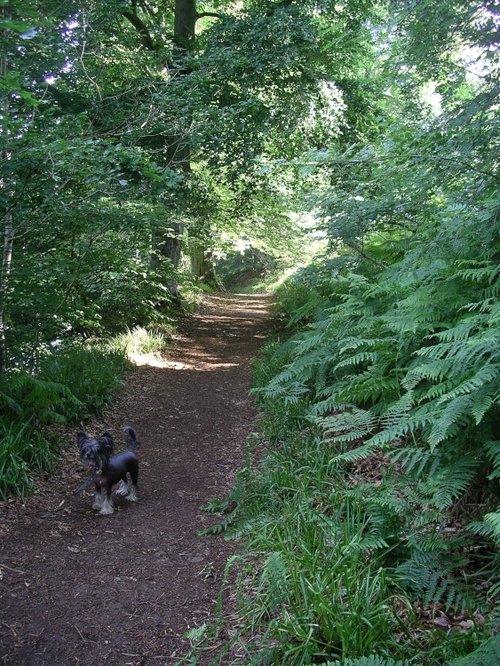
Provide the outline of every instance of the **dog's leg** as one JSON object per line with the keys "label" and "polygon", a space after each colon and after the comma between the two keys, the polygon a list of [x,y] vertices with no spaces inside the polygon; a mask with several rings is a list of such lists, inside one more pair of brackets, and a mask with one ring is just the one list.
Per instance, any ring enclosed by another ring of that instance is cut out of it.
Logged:
{"label": "dog's leg", "polygon": [[128,493],[126,497],[128,501],[134,502],[138,501],[137,486],[132,482],[131,481],[128,487]]}
{"label": "dog's leg", "polygon": [[138,493],[137,495],[138,487],[138,473],[139,473],[137,460],[134,460],[129,469],[130,479],[128,486],[129,491],[126,499],[130,501],[134,502],[138,501]]}
{"label": "dog's leg", "polygon": [[95,497],[94,502],[92,506],[93,509],[98,510],[102,509],[103,503],[103,496],[102,489],[101,487],[96,485],[95,490]]}
{"label": "dog's leg", "polygon": [[103,499],[102,507],[100,511],[100,515],[108,515],[113,513],[114,509],[111,497],[111,486],[106,486],[106,492]]}
{"label": "dog's leg", "polygon": [[118,487],[115,492],[117,495],[124,496],[128,495],[129,491],[129,489],[128,484],[126,479],[122,479],[119,483]]}

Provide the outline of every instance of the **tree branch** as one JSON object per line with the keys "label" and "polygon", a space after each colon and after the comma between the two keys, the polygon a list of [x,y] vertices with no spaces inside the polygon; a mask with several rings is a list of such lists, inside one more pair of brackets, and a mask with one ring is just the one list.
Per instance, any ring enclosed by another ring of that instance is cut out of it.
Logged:
{"label": "tree branch", "polygon": [[224,15],[214,12],[206,11],[208,12],[201,12],[196,14],[196,21],[202,18],[207,17],[222,19]]}
{"label": "tree branch", "polygon": [[139,33],[141,37],[141,41],[143,46],[150,51],[154,51],[159,49],[159,45],[154,42],[152,38],[148,29],[142,20],[134,13],[128,10],[121,12],[125,18],[134,26]]}
{"label": "tree branch", "polygon": [[294,1],[295,0],[281,0],[281,2],[279,2],[274,5],[266,12],[266,16],[272,16],[277,9],[281,9],[282,7],[286,7],[291,6]]}
{"label": "tree branch", "polygon": [[387,264],[384,263],[372,257],[363,251],[356,243],[351,242],[347,243],[346,241],[346,246],[350,247],[362,257],[378,266],[379,268],[383,269],[387,268]]}
{"label": "tree branch", "polygon": [[147,13],[152,17],[154,17],[155,16],[153,12],[145,0],[139,0],[139,3],[143,10]]}

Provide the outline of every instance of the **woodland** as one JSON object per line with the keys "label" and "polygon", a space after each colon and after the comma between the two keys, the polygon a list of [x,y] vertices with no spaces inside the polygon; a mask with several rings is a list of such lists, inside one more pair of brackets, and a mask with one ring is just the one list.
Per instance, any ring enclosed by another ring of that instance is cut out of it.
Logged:
{"label": "woodland", "polygon": [[[53,425],[76,424],[102,412],[119,390],[131,351],[161,349],[179,319],[209,290],[271,289],[279,328],[254,364],[254,395],[262,414],[255,440],[260,462],[241,469],[230,497],[215,499],[206,509],[222,517],[212,530],[238,541],[239,554],[229,560],[224,584],[238,598],[231,639],[218,657],[227,659],[236,641],[246,642],[249,664],[356,666],[490,666],[500,662],[498,580],[500,442],[499,433],[499,53],[500,9],[495,0],[1,0],[0,171],[1,244],[0,299],[0,498],[30,492],[34,475],[57,465],[59,444]],[[225,614],[191,631],[191,664],[216,637]]]}

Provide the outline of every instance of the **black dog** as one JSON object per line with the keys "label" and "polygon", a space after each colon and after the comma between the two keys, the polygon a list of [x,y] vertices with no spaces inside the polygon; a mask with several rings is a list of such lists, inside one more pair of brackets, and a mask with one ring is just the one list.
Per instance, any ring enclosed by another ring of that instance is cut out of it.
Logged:
{"label": "black dog", "polygon": [[[95,484],[95,501],[92,508],[100,510],[100,514],[113,514],[113,505],[111,495],[113,485],[120,482],[120,486],[115,493],[125,496],[130,501],[137,501],[138,466],[138,460],[135,452],[138,447],[137,435],[132,427],[125,427],[124,432],[127,438],[128,451],[113,456],[113,438],[107,431],[98,439],[91,438],[81,431],[77,435],[77,442],[80,453],[80,460],[91,471],[90,482]],[[127,477],[130,476],[130,483]],[[84,481],[83,487],[87,484]]]}

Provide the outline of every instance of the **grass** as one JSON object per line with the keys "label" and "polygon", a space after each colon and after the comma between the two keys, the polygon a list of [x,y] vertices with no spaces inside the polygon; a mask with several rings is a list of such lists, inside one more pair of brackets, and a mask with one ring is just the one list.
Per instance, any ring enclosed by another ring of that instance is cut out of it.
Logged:
{"label": "grass", "polygon": [[[214,624],[190,635],[193,645],[192,655],[201,655],[228,622],[231,637],[218,654],[238,653],[232,664],[305,666],[333,662],[344,665],[351,663],[390,665],[392,659],[414,666],[442,666],[452,659],[474,650],[486,634],[479,626],[466,632],[425,629],[413,599],[404,588],[397,573],[391,546],[375,528],[362,500],[350,494],[348,475],[332,462],[332,453],[311,433],[290,432],[287,437],[268,446],[266,455],[257,467],[247,466],[240,474],[231,498],[237,500],[236,510],[211,530],[216,534],[222,526],[227,538],[240,540],[240,552],[230,560],[219,602],[220,614]],[[224,616],[223,598],[237,599],[237,615]],[[208,508],[222,512],[228,503],[213,501]],[[377,655],[373,662],[362,660],[369,655]]]}
{"label": "grass", "polygon": [[172,332],[172,328],[165,327],[162,329],[158,328],[154,329],[148,329],[138,326],[133,329],[129,329],[124,333],[113,338],[110,342],[110,348],[120,352],[130,358],[138,355],[155,354],[164,350],[167,344],[167,338]]}
{"label": "grass", "polygon": [[51,471],[56,464],[59,441],[53,436],[46,435],[33,426],[32,422],[10,423],[0,418],[0,438],[2,442],[0,449],[0,499],[5,499],[9,493],[14,492],[23,496],[32,488],[32,470]]}
{"label": "grass", "polygon": [[57,462],[59,442],[46,426],[53,424],[73,424],[101,413],[121,388],[123,372],[129,364],[123,354],[100,345],[84,346],[76,345],[68,349],[55,351],[41,358],[36,376],[23,371],[15,371],[0,378],[0,403],[2,410],[0,421],[0,499],[5,499],[9,493],[24,495],[31,489],[33,473],[51,471]]}
{"label": "grass", "polygon": [[[233,664],[304,666],[315,664],[343,666],[444,666],[454,659],[473,652],[492,629],[492,624],[475,624],[466,631],[455,628],[448,631],[424,623],[424,618],[449,610],[442,604],[424,606],[400,574],[399,565],[411,557],[411,546],[404,533],[405,524],[411,525],[411,517],[393,511],[388,492],[396,493],[395,470],[382,479],[379,486],[370,486],[373,496],[365,493],[368,480],[358,479],[350,466],[335,459],[335,451],[322,441],[314,426],[304,418],[304,401],[288,404],[278,398],[264,401],[257,449],[264,452],[258,465],[252,464],[252,451],[228,499],[212,501],[206,509],[223,517],[209,532],[240,540],[239,552],[229,560],[214,621],[190,632],[190,663],[219,643],[219,652],[213,662],[231,655]],[[288,362],[287,346],[270,343],[253,370],[258,385],[263,385]],[[469,608],[465,617],[473,618],[477,609],[486,616],[489,606],[485,598],[482,605]],[[226,630],[231,637],[220,647],[221,630]],[[225,609],[224,599],[232,599],[229,609]],[[229,515],[226,510],[235,503],[237,507]]]}
{"label": "grass", "polygon": [[104,344],[88,346],[75,346],[64,352],[50,355],[41,360],[38,377],[60,384],[74,397],[75,401],[72,406],[67,405],[63,411],[63,417],[65,422],[73,423],[101,413],[123,386],[123,374],[128,365],[124,352]]}
{"label": "grass", "polygon": [[399,598],[397,588],[377,553],[377,542],[366,538],[366,522],[360,507],[339,492],[342,481],[332,469],[328,454],[314,437],[297,436],[271,450],[258,470],[246,470],[242,479],[244,489],[235,525],[228,535],[244,537],[245,551],[235,562],[238,574],[240,633],[245,639],[246,663],[306,664],[344,655],[358,656],[375,651],[387,653],[388,638],[398,625],[396,610]]}
{"label": "grass", "polygon": [[4,499],[10,492],[24,495],[31,489],[33,473],[51,470],[56,463],[59,444],[46,426],[53,424],[75,424],[101,414],[112,401],[123,386],[123,374],[130,365],[130,360],[144,355],[157,354],[164,349],[173,331],[173,322],[165,316],[164,323],[156,324],[154,329],[138,327],[109,339],[90,344],[77,344],[48,351],[39,359],[35,375],[18,369],[0,377],[0,438],[2,442],[0,449],[0,499]]}

